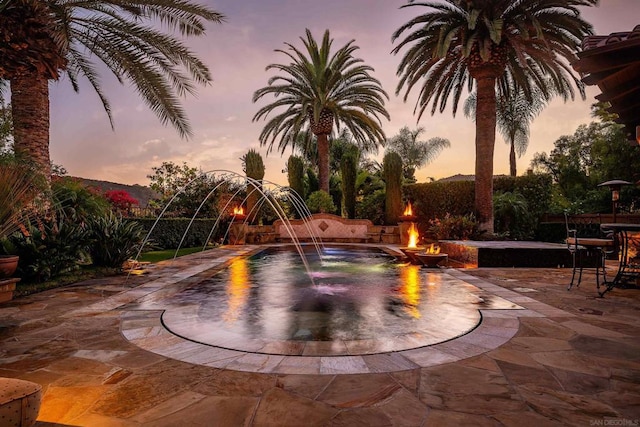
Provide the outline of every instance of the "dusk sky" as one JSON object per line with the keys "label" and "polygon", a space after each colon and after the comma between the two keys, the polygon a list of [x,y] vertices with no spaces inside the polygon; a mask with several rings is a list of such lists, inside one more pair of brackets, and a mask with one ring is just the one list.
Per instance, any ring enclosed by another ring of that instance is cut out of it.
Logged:
{"label": "dusk sky", "polygon": [[[259,147],[258,136],[265,122],[252,122],[253,115],[267,100],[254,104],[252,100],[253,91],[266,85],[271,73],[264,71],[267,64],[288,62],[286,56],[273,50],[285,48],[284,41],[302,47],[301,37],[307,27],[319,41],[325,29],[329,29],[337,50],[353,38],[360,48],[353,54],[375,69],[373,76],[380,80],[390,99],[386,104],[392,120],[382,119],[387,138],[394,137],[403,126],[426,128],[422,140],[437,136],[449,139],[452,147],[444,150],[437,159],[415,173],[420,183],[430,177],[437,179],[457,174],[473,174],[475,157],[474,141],[475,129],[473,121],[464,117],[461,100],[457,117],[452,116],[450,105],[444,113],[431,116],[427,112],[417,124],[413,111],[418,90],[414,89],[406,103],[394,93],[398,80],[396,72],[400,57],[390,53],[394,46],[390,36],[398,27],[426,9],[422,7],[399,9],[405,0],[199,0],[226,16],[226,23],[209,25],[206,36],[187,40],[188,44],[209,67],[214,80],[212,85],[198,88],[198,96],[185,99],[184,105],[194,133],[193,139],[183,141],[173,127],[164,127],[128,84],[121,85],[107,73],[102,74],[103,87],[111,103],[114,114],[115,131],[111,129],[108,119],[96,94],[88,85],[83,85],[79,93],[75,93],[66,78],[51,85],[51,157],[53,162],[66,168],[69,175],[128,184],[148,185],[153,166],[160,166],[163,161],[182,162],[205,171],[226,169],[242,173],[240,158],[252,147],[262,153],[266,168],[266,179],[286,186],[286,176],[281,172],[291,151],[287,150],[282,157],[276,149],[266,156],[266,147]],[[555,101],[533,122],[529,147],[526,154],[518,160],[518,174],[525,173],[535,152],[549,152],[559,136],[572,134],[580,124],[591,122],[590,107],[599,91],[597,87],[587,87],[587,100],[570,102]],[[631,31],[640,21],[640,0],[600,0],[600,7],[583,9],[583,17],[593,25],[596,34],[602,35],[620,31]],[[495,174],[508,174],[508,147],[498,133],[494,160]]]}

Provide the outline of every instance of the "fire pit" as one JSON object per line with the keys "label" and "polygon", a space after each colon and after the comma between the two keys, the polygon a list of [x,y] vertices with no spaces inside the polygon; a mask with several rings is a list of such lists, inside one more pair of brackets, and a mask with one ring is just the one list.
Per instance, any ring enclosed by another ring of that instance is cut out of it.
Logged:
{"label": "fire pit", "polygon": [[413,222],[417,219],[417,215],[414,214],[413,211],[411,203],[409,202],[406,207],[403,213],[399,218],[401,222]]}
{"label": "fire pit", "polygon": [[416,248],[400,248],[400,250],[408,259],[412,264],[420,265],[424,264],[418,259],[417,255],[420,249]]}
{"label": "fire pit", "polygon": [[444,253],[440,253],[440,247],[432,243],[424,252],[418,252],[414,253],[415,258],[419,260],[422,265],[428,268],[438,268],[439,264],[448,259],[448,255]]}
{"label": "fire pit", "polygon": [[424,267],[431,268],[437,268],[440,263],[448,259],[448,255],[443,253],[432,254],[428,253],[416,253],[412,254],[421,262]]}
{"label": "fire pit", "polygon": [[233,208],[232,220],[235,221],[240,222],[245,220],[247,216],[244,212],[244,210],[242,206],[238,207]]}

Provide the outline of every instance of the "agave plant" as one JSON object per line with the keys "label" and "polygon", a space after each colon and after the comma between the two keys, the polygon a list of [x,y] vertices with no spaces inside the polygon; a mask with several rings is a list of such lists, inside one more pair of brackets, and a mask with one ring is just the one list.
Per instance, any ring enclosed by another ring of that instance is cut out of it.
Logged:
{"label": "agave plant", "polygon": [[36,201],[41,194],[41,177],[26,164],[21,163],[12,159],[2,159],[0,162],[0,241],[5,239],[12,234],[20,230],[20,228],[29,218],[34,216],[38,211]]}
{"label": "agave plant", "polygon": [[122,217],[110,212],[105,215],[92,218],[89,222],[90,237],[92,241],[89,250],[94,265],[98,266],[114,268],[121,268],[125,261],[134,256],[139,250],[147,233],[138,222],[125,220]]}

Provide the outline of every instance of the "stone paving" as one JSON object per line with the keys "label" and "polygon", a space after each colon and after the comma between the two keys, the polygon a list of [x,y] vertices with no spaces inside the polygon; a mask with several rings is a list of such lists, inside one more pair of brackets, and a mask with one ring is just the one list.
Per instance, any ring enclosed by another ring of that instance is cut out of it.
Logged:
{"label": "stone paving", "polygon": [[[84,282],[0,304],[0,376],[34,381],[44,386],[44,397],[36,426],[427,426],[465,425],[482,426],[555,426],[640,425],[640,289],[615,289],[603,298],[597,297],[594,276],[586,275],[580,288],[566,291],[571,269],[518,269],[510,268],[448,269],[445,273],[520,305],[523,309],[485,312],[479,329],[446,343],[410,350],[412,357],[390,351],[353,365],[332,366],[309,373],[304,358],[291,358],[282,370],[274,361],[265,363],[248,354],[233,355],[220,364],[199,360],[203,349],[185,349],[182,341],[168,353],[166,340],[139,341],[142,337],[134,333],[148,328],[162,334],[158,313],[127,310],[133,301],[158,298],[167,292],[167,283],[189,285],[208,275],[209,266],[196,254],[156,266],[146,276],[120,276]],[[252,247],[225,247],[210,253],[221,266]]]}

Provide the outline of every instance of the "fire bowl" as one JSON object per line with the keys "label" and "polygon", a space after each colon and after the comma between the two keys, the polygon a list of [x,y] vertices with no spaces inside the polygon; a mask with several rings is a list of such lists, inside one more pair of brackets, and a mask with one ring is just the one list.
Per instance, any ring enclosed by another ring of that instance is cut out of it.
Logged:
{"label": "fire bowl", "polygon": [[416,256],[418,252],[423,249],[413,248],[400,248],[400,251],[408,258],[410,262],[414,264],[421,265],[423,264]]}
{"label": "fire bowl", "polygon": [[414,256],[420,261],[423,266],[430,268],[434,268],[438,267],[441,262],[447,260],[448,256],[446,253],[433,254],[423,253],[414,253]]}
{"label": "fire bowl", "polygon": [[417,217],[416,215],[401,215],[399,218],[401,222],[416,222],[414,221],[418,218]]}

